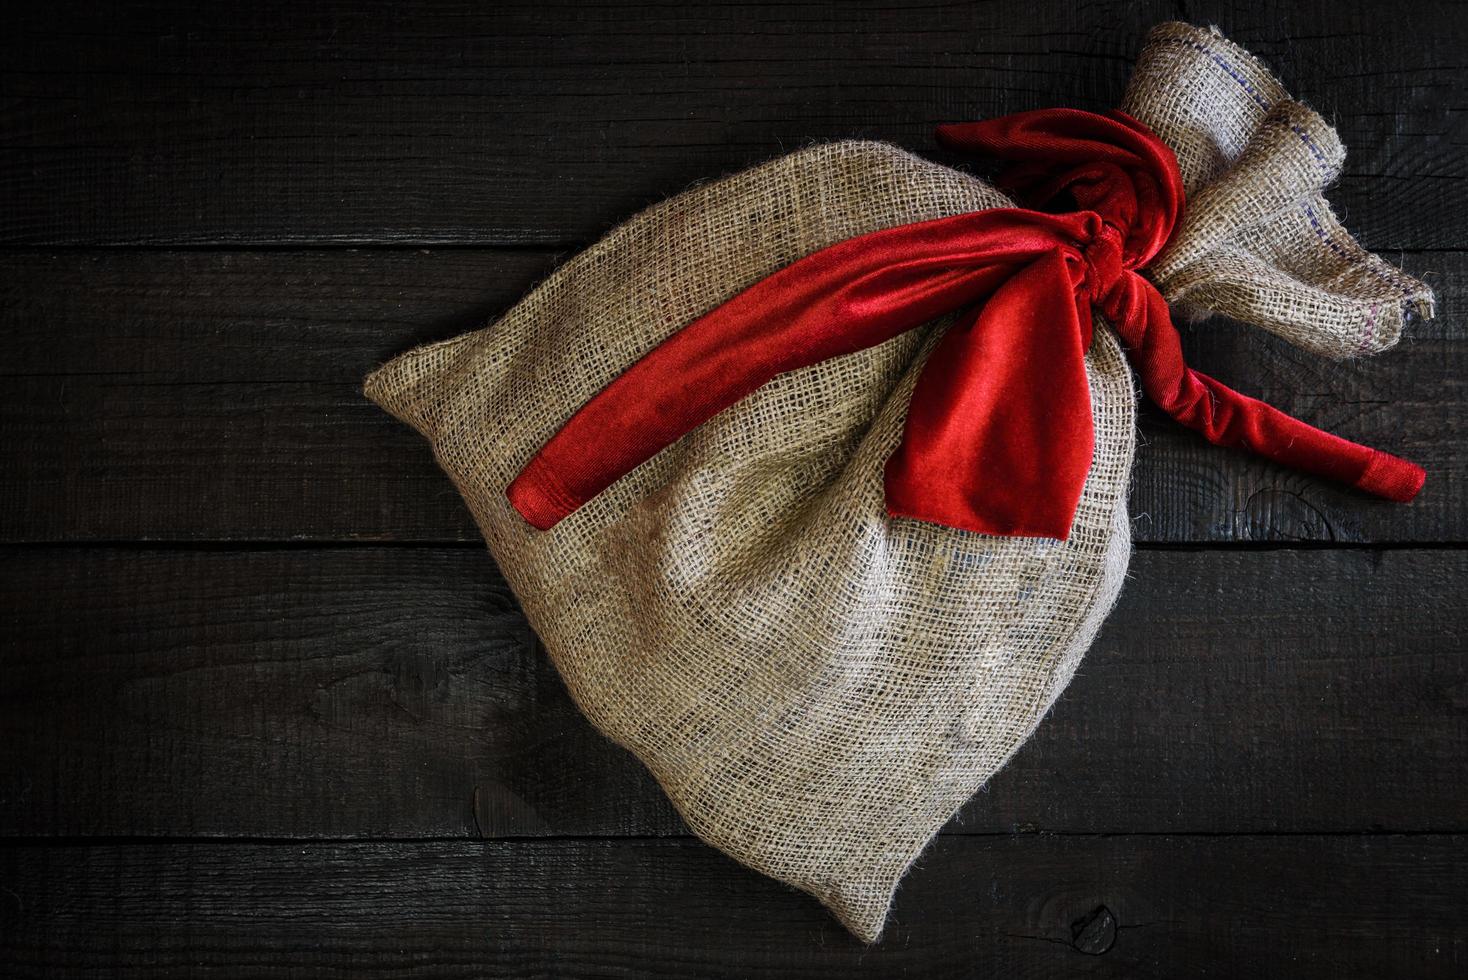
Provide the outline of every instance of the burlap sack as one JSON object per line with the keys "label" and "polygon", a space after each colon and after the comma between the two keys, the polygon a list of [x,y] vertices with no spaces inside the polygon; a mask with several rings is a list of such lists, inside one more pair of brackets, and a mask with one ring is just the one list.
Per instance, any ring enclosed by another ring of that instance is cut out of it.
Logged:
{"label": "burlap sack", "polygon": [[[367,379],[367,395],[421,432],[467,501],[491,550],[576,701],[596,726],[646,764],[696,834],[751,867],[815,895],[864,941],[878,938],[899,879],[932,836],[1025,740],[1068,682],[1119,590],[1131,550],[1125,497],[1134,448],[1135,391],[1115,337],[1100,327],[1088,359],[1096,454],[1069,539],[997,538],[886,516],[881,467],[898,443],[911,388],[942,321],[868,350],[782,376],[650,460],[548,532],[534,530],[508,505],[505,487],[573,411],[668,335],[767,275],[820,248],[869,231],[1010,203],[985,182],[876,142],[845,142],[813,147],[683,194],[637,216],[570,261],[493,326],[400,356]],[[1316,193],[1341,155],[1333,132],[1296,103],[1249,57],[1217,36],[1178,24],[1159,28],[1144,55],[1125,107],[1175,146],[1193,199],[1188,226],[1167,256],[1162,284],[1177,299],[1261,323],[1313,348],[1344,354],[1391,344],[1407,309],[1427,303],[1427,291],[1354,246]],[[1315,149],[1327,166],[1311,170]]]}

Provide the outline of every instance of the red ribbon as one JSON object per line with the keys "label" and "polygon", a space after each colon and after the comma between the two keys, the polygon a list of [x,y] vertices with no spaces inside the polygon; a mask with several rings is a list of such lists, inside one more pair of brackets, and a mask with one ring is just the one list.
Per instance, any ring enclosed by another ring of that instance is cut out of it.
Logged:
{"label": "red ribbon", "polygon": [[998,185],[1041,210],[1001,209],[975,212],[866,234],[815,252],[766,278],[672,335],[589,401],[548,441],[506,490],[511,503],[535,528],[548,529],[644,461],[779,374],[872,346],[955,310],[966,309],[931,354],[915,386],[901,444],[885,466],[888,513],[986,534],[1067,538],[1093,454],[1092,412],[1083,358],[1091,343],[1094,307],[1116,331],[1146,394],[1168,414],[1218,445],[1234,446],[1399,502],[1413,498],[1426,475],[1412,463],[1320,431],[1187,367],[1164,297],[1138,272],[1164,248],[1180,218],[1185,197],[1174,154],[1157,136],[1126,114],[1056,109],[940,128],[939,138],[952,146],[1008,161]]}

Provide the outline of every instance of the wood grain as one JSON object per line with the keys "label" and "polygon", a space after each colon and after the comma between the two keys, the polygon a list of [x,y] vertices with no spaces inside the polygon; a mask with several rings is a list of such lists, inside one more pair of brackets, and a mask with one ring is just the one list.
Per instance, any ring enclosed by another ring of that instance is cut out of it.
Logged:
{"label": "wood grain", "polygon": [[[0,658],[0,834],[29,836],[422,837],[685,834],[648,774],[579,716],[486,555],[476,549],[356,548],[259,550],[9,549],[3,553],[6,644]],[[1468,550],[1144,551],[1136,556],[1127,590],[1071,687],[1029,744],[948,829],[961,834],[1034,829],[1073,832],[1304,832],[1468,830],[1468,790],[1461,777],[1468,664],[1459,654],[1468,622]]]}
{"label": "wood grain", "polygon": [[1468,248],[1468,191],[1462,153],[1468,122],[1459,94],[1468,24],[1450,0],[1414,4],[1412,16],[1371,0],[1291,2],[979,3],[915,0],[833,4],[825,0],[735,3],[430,2],[399,8],[345,2],[212,4],[175,1],[30,5],[11,20],[0,47],[1,185],[0,242],[25,245],[361,243],[585,244],[637,210],[688,187],[813,141],[853,137],[885,139],[934,156],[934,125],[1054,105],[1103,110],[1117,104],[1146,30],[1177,16],[1217,25],[1275,66],[1295,93],[1334,120],[1351,152],[1336,200],[1374,248]]}
{"label": "wood grain", "polygon": [[[15,542],[104,541],[472,541],[478,538],[466,511],[421,438],[360,397],[359,384],[368,371],[402,349],[478,327],[515,302],[563,256],[557,252],[439,250],[424,251],[98,251],[0,254],[0,328],[11,341],[0,377],[0,540]],[[1468,252],[1405,254],[1405,265],[1434,283],[1447,315],[1414,327],[1399,349],[1375,359],[1338,364],[1305,354],[1256,329],[1217,321],[1185,328],[1187,355],[1196,366],[1325,428],[1415,459],[1432,474],[1423,495],[1410,508],[1376,500],[1238,453],[1211,446],[1156,413],[1146,412],[1131,504],[1137,539],[1144,542],[1276,541],[1407,542],[1467,540],[1468,431],[1461,378],[1468,373],[1468,331],[1454,311],[1468,298]]]}
{"label": "wood grain", "polygon": [[26,846],[0,851],[0,954],[16,979],[62,974],[119,977],[531,977],[1009,977],[1220,978],[1461,977],[1468,932],[1458,911],[1468,880],[1463,837],[1027,837],[943,838],[925,855],[898,895],[885,941],[868,949],[848,935],[812,899],[737,866],[710,849],[686,840],[382,843]]}

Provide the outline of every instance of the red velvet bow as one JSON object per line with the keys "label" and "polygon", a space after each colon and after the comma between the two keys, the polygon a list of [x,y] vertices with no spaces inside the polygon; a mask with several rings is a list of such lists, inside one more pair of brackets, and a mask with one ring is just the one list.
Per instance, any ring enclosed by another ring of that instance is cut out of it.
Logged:
{"label": "red velvet bow", "polygon": [[1116,330],[1146,394],[1167,413],[1219,445],[1235,446],[1394,500],[1410,500],[1426,475],[1412,463],[1320,431],[1187,367],[1164,297],[1138,272],[1164,248],[1180,218],[1185,194],[1173,152],[1141,123],[1117,111],[1103,115],[1058,108],[940,128],[941,141],[1010,162],[998,180],[1003,189],[1043,210],[1000,209],[975,212],[866,234],[818,251],[771,275],[672,335],[583,406],[541,449],[506,490],[511,503],[532,525],[546,530],[642,462],[779,374],[877,344],[947,313],[968,308],[937,345],[916,383],[901,444],[885,466],[888,513],[987,534],[1067,538],[1093,455],[1092,413],[1083,357],[1091,342],[1093,306]]}

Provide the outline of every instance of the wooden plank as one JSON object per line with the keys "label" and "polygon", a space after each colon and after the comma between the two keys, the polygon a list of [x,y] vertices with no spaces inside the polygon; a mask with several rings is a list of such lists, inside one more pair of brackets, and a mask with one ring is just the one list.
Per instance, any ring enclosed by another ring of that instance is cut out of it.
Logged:
{"label": "wooden plank", "polygon": [[884,943],[867,948],[845,933],[815,902],[688,840],[386,843],[287,845],[26,846],[0,851],[0,956],[14,978],[101,973],[114,977],[414,977],[547,976],[648,977],[900,976],[1105,977],[1461,977],[1467,952],[1465,837],[1061,837],[1033,836],[943,839],[927,853],[899,892]]}
{"label": "wooden plank", "polygon": [[[564,256],[553,252],[450,250],[203,252],[130,250],[0,254],[0,326],[10,341],[0,380],[0,540],[15,542],[146,540],[186,541],[295,540],[466,541],[478,538],[467,513],[421,439],[360,397],[361,377],[399,350],[476,327],[508,307]],[[1468,252],[1406,254],[1405,266],[1435,283],[1448,316],[1416,326],[1398,350],[1369,361],[1333,363],[1297,351],[1261,331],[1221,321],[1185,328],[1189,358],[1202,369],[1324,427],[1420,461],[1432,474],[1423,496],[1409,508],[1383,502],[1206,443],[1154,414],[1146,415],[1132,502],[1137,539],[1146,542],[1297,540],[1364,542],[1461,541],[1468,537],[1468,512],[1460,505],[1468,471],[1462,378],[1468,371],[1468,331],[1452,311],[1468,299]]]}
{"label": "wooden plank", "polygon": [[[0,659],[0,834],[15,836],[432,837],[677,834],[686,832],[644,769],[582,720],[527,629],[490,559],[476,549],[362,548],[256,550],[6,549],[0,597],[5,637]],[[1468,690],[1468,661],[1460,655],[1468,620],[1468,550],[1152,550],[1136,555],[1125,595],[1069,690],[1030,742],[948,829],[961,835],[1027,828],[1067,832],[1416,831],[1468,829],[1463,691]]]}
{"label": "wooden plank", "polygon": [[[92,3],[31,6],[13,16],[1,44],[0,177],[8,202],[0,212],[0,242],[14,244],[174,244],[339,242],[584,243],[652,201],[811,141],[853,137],[885,139],[932,155],[934,124],[1056,104],[1104,110],[1117,104],[1146,30],[1181,13],[1176,3],[1078,4],[1063,0],[1024,4],[934,3],[923,0],[841,5],[838,17],[824,0],[709,4],[524,2],[466,5],[448,0],[391,10],[343,3]],[[1468,117],[1457,98],[1468,24],[1450,0],[1418,4],[1411,17],[1371,0],[1299,5],[1212,0],[1186,4],[1186,17],[1219,26],[1272,63],[1296,94],[1335,120],[1351,153],[1337,199],[1373,248],[1468,247],[1468,189],[1461,152]]]}

